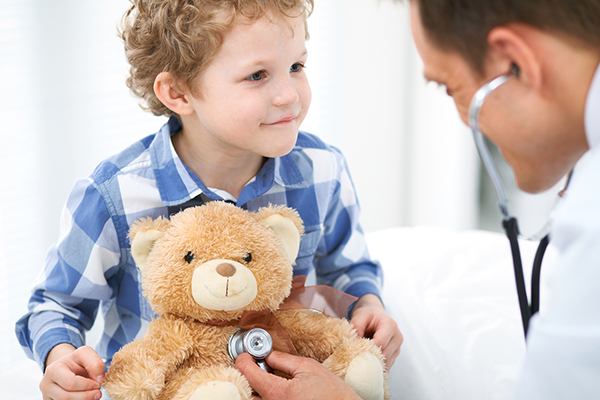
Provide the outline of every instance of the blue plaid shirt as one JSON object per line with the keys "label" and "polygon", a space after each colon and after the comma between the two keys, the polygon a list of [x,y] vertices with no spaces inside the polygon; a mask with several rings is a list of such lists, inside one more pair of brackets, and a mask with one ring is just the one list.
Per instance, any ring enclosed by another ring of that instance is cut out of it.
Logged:
{"label": "blue plaid shirt", "polygon": [[[42,368],[48,353],[56,344],[67,343],[79,347],[85,344],[85,331],[92,327],[100,305],[104,316],[104,330],[96,349],[100,356],[108,360],[123,346],[143,334],[154,313],[141,293],[140,275],[131,256],[127,235],[132,222],[143,217],[166,217],[188,206],[197,204],[199,198],[223,199],[216,191],[210,190],[183,163],[174,150],[169,137],[182,127],[176,118],[171,118],[157,134],[146,137],[118,154],[102,162],[89,177],[76,182],[63,211],[60,238],[49,250],[43,270],[34,287],[27,314],[17,322],[16,331],[19,340],[29,357],[35,359]],[[295,148],[286,156],[267,160],[255,178],[244,187],[237,201],[238,206],[251,211],[270,204],[285,205],[296,209],[304,221],[306,232],[301,241],[294,273],[308,275],[307,284],[326,284],[358,297],[368,293],[378,294],[382,279],[380,265],[370,259],[362,230],[359,224],[359,206],[345,160],[339,150],[325,144],[315,136],[300,131]]]}

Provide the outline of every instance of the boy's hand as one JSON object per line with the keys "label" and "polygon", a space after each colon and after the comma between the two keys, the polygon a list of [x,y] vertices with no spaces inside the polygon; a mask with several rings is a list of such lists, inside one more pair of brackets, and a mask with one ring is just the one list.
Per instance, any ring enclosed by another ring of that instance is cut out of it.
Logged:
{"label": "boy's hand", "polygon": [[242,353],[236,360],[235,367],[246,377],[254,391],[260,395],[259,399],[268,400],[314,400],[318,399],[337,400],[360,400],[352,388],[341,379],[328,370],[315,360],[274,351],[266,359],[267,363],[274,369],[290,375],[293,379],[287,379],[266,372],[256,365],[250,354]]}
{"label": "boy's hand", "polygon": [[357,302],[352,313],[351,322],[354,326],[361,337],[365,337],[372,338],[373,342],[381,348],[386,360],[387,371],[391,368],[400,352],[400,347],[403,341],[403,336],[399,330],[397,324],[386,312],[379,298],[376,295],[368,294],[361,297]]}
{"label": "boy's hand", "polygon": [[90,347],[86,346],[77,349],[69,344],[59,344],[52,349],[47,357],[45,374],[39,386],[43,396],[43,400],[58,399],[89,400],[99,400],[102,395],[100,389],[105,373],[104,363],[97,353]]}

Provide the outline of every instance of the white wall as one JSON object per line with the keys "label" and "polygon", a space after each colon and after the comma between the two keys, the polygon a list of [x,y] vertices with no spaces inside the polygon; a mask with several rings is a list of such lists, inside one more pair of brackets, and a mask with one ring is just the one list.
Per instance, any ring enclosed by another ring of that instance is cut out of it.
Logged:
{"label": "white wall", "polygon": [[431,225],[465,229],[477,227],[478,172],[476,156],[470,135],[457,117],[452,101],[434,85],[426,85],[421,72],[421,64],[411,39],[406,6],[389,1],[327,0],[316,3],[315,12],[309,23],[310,32],[308,72],[313,88],[313,104],[303,128],[316,133],[342,149],[347,157],[363,209],[363,226],[369,231],[400,225]]}

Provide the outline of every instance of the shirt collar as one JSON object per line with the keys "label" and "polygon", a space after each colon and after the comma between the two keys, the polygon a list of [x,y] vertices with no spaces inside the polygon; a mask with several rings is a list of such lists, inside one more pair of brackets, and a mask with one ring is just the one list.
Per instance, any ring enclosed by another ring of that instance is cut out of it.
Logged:
{"label": "shirt collar", "polygon": [[600,146],[600,64],[597,69],[588,92],[585,109],[585,129],[588,142],[590,149],[599,148]]}
{"label": "shirt collar", "polygon": [[[210,191],[198,177],[184,164],[175,151],[170,137],[181,129],[181,124],[177,118],[172,116],[156,135],[155,139],[150,148],[150,152],[157,186],[164,205],[169,206],[180,205],[187,202],[203,193],[208,197],[214,200],[221,200],[220,196]],[[271,189],[275,183],[284,187],[302,185],[305,180],[298,167],[292,153],[282,157],[267,160],[257,175],[242,191],[238,200],[238,205],[243,205],[248,201],[265,193]]]}
{"label": "shirt collar", "polygon": [[206,192],[206,188],[199,178],[188,169],[183,163],[175,151],[171,141],[171,136],[181,130],[181,124],[175,116],[171,116],[167,123],[164,125],[156,135],[155,139],[149,149],[152,161],[157,187],[164,205],[169,206],[179,205],[188,201],[202,193]]}

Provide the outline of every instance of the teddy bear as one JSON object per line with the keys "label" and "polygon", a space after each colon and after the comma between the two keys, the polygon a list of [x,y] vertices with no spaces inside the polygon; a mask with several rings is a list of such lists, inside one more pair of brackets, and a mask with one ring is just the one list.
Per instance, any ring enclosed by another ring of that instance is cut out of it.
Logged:
{"label": "teddy bear", "polygon": [[294,264],[303,232],[303,223],[295,210],[281,206],[269,206],[252,213],[224,201],[214,201],[200,206],[187,208],[169,218],[145,218],[135,222],[130,231],[131,254],[141,274],[143,293],[156,315],[143,336],[124,346],[115,355],[105,377],[104,389],[114,400],[185,399],[245,400],[252,398],[252,390],[244,376],[234,368],[234,361],[228,347],[231,337],[240,332],[241,321],[249,314],[265,315],[283,330],[291,345],[280,344],[281,349],[291,346],[291,352],[315,359],[348,383],[362,399],[389,399],[383,353],[371,340],[359,337],[353,327],[346,319],[329,316],[304,305],[284,306],[292,293]]}

